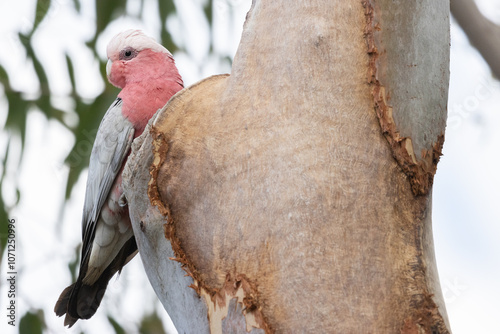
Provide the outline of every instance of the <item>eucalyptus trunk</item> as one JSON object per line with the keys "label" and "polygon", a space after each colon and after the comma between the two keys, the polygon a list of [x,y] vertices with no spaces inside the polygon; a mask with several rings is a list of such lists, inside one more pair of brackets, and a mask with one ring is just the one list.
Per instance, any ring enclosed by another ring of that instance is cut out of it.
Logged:
{"label": "eucalyptus trunk", "polygon": [[152,126],[135,146],[126,168],[125,186],[137,242],[148,278],[180,333],[402,333],[449,333],[449,326],[436,268],[432,237],[431,214],[432,183],[444,138],[449,71],[449,2],[445,0],[316,1],[253,0],[230,75],[210,77],[178,93],[159,113]]}

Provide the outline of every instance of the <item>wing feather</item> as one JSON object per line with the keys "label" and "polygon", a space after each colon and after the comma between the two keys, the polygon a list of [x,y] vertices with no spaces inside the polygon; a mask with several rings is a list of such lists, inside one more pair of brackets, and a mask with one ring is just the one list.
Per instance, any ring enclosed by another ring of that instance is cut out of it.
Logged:
{"label": "wing feather", "polygon": [[134,128],[131,122],[122,116],[122,107],[123,101],[118,97],[107,111],[100,124],[91,154],[82,221],[82,235],[83,245],[81,263],[82,266],[89,256],[95,231],[96,224],[102,208],[109,194],[110,190],[117,175],[120,170],[125,159],[129,152],[134,136]]}

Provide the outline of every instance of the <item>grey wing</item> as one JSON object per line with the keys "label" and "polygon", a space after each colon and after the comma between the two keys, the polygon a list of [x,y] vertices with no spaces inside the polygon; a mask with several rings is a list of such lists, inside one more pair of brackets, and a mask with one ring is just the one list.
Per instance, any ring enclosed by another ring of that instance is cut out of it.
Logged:
{"label": "grey wing", "polygon": [[124,160],[128,154],[134,137],[134,127],[127,119],[122,116],[122,106],[123,102],[119,97],[110,107],[104,116],[99,127],[91,154],[83,213],[82,226],[82,237],[83,243],[81,263],[82,265],[90,254],[94,237],[95,229],[102,207],[107,198],[114,181],[122,166]]}

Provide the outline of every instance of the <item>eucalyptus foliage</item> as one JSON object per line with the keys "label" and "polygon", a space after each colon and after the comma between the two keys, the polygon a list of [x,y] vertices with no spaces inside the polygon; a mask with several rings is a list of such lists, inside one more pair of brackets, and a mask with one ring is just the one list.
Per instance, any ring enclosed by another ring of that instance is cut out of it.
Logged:
{"label": "eucalyptus foliage", "polygon": [[[68,121],[67,110],[61,110],[53,104],[54,95],[51,89],[48,79],[51,75],[39,58],[33,44],[35,33],[58,0],[31,0],[37,1],[34,21],[30,33],[18,32],[18,37],[25,51],[28,64],[32,64],[39,84],[39,93],[29,97],[23,92],[12,88],[12,79],[4,65],[0,63],[0,90],[8,104],[7,115],[3,131],[8,134],[5,153],[1,156],[2,166],[0,173],[0,259],[4,259],[7,236],[7,229],[9,214],[23,195],[17,186],[15,203],[6,204],[1,191],[6,179],[6,170],[12,156],[21,156],[18,168],[23,164],[23,154],[26,144],[27,119],[29,114],[34,111],[42,112],[48,120],[54,120],[60,123],[74,135],[75,142],[64,163],[69,167],[66,183],[65,200],[69,198],[73,188],[83,170],[88,166],[91,149],[99,123],[108,107],[116,97],[119,90],[108,84],[96,98],[90,101],[79,94],[76,88],[75,71],[75,61],[69,54],[65,54],[67,71],[71,82],[71,90],[69,97],[74,112],[78,118],[78,123]],[[127,11],[127,0],[102,1],[95,0],[95,34],[85,45],[99,62],[99,69],[102,80],[106,82],[106,60],[99,57],[97,46],[97,40],[110,24],[117,18],[130,15]],[[161,23],[160,42],[173,53],[186,50],[176,44],[166,24],[168,18],[177,15],[176,1],[170,0],[158,0],[156,12]],[[20,317],[19,328],[20,333],[42,333],[46,328],[45,316],[43,310],[32,309]],[[140,331],[146,333],[164,333],[160,318],[155,314],[146,315],[138,326]],[[203,9],[208,26],[212,29],[213,17],[213,0],[197,1]],[[108,319],[117,334],[126,332],[116,320],[108,315]],[[134,17],[145,21],[149,19],[143,10],[145,0],[140,0],[141,6],[139,15],[134,13]],[[74,281],[78,258],[67,264]],[[83,0],[73,0],[72,5],[80,15]],[[21,141],[21,155],[12,153],[20,147],[14,143]],[[210,41],[210,52],[213,52],[213,41]],[[79,254],[78,247],[74,253]],[[62,208],[65,203],[60,203]]]}

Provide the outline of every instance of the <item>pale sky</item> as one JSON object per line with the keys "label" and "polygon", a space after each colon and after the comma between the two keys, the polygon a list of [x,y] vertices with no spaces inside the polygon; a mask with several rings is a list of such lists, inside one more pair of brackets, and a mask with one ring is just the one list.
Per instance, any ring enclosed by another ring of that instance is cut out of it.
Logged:
{"label": "pale sky", "polygon": [[[480,333],[500,333],[500,249],[500,175],[497,171],[500,165],[500,83],[492,79],[488,68],[457,25],[452,23],[451,75],[448,124],[443,156],[439,164],[433,191],[433,217],[435,246],[441,283],[453,332],[457,334]],[[80,321],[70,330],[63,330],[61,319],[54,316],[52,309],[60,290],[71,282],[66,265],[74,255],[72,250],[80,241],[80,221],[87,173],[82,174],[65,209],[63,218],[64,224],[59,225],[59,208],[64,196],[65,181],[68,171],[63,162],[75,139],[57,122],[47,120],[40,112],[34,111],[28,116],[28,135],[21,169],[17,170],[16,159],[6,168],[10,181],[5,182],[2,193],[6,201],[14,201],[13,187],[17,181],[22,193],[21,201],[11,214],[17,220],[18,268],[18,317],[31,308],[43,307],[48,325],[47,333],[105,333],[113,331],[103,312],[99,312],[89,321]],[[80,94],[92,100],[105,86],[96,71],[97,65],[90,52],[80,44],[93,36],[94,9],[91,1],[82,1],[82,15],[76,15],[70,0],[54,0],[47,19],[41,25],[35,37],[35,50],[48,71],[51,88],[55,93],[54,103],[68,110],[69,79],[63,52],[68,52],[77,64],[77,87]],[[208,31],[196,0],[183,0],[180,11],[185,20],[173,18],[167,22],[178,44],[184,45],[192,57],[182,53],[174,54],[180,71],[187,85],[209,75],[231,71],[226,63],[221,64],[216,57],[208,57]],[[38,88],[32,67],[26,66],[24,52],[16,36],[17,31],[29,31],[34,15],[34,5],[27,1],[5,1],[0,4],[0,64],[7,68],[14,88],[32,96],[37,94]],[[162,314],[166,313],[157,301],[144,273],[140,259],[136,257],[119,278],[111,280],[102,305],[131,333],[135,331],[133,323],[155,308]],[[215,49],[222,53],[234,55],[250,0],[215,0]],[[117,32],[129,28],[140,28],[156,38],[160,24],[155,13],[145,24],[135,19],[121,19],[111,25],[97,43],[104,59],[106,42]],[[480,0],[480,8],[491,18],[500,23],[500,0]],[[6,270],[2,265],[0,269],[0,309],[5,310],[6,292],[4,283]],[[0,97],[0,124],[4,123],[6,115],[6,101]],[[0,333],[13,333],[2,315],[0,325]],[[0,132],[0,156],[5,152],[6,133]],[[153,11],[157,1],[145,0],[146,13]],[[129,13],[137,11],[138,0],[129,1]],[[70,120],[76,116],[67,113]]]}

